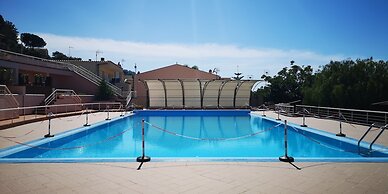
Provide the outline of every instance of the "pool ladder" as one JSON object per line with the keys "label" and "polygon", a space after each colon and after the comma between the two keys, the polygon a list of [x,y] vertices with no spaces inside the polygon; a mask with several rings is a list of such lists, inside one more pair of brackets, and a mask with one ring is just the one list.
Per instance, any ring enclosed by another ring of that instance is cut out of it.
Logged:
{"label": "pool ladder", "polygon": [[[380,127],[379,129],[381,129],[377,136],[374,139],[369,146],[369,150],[372,150],[372,146],[375,142],[381,135],[385,130],[386,129],[388,128],[388,124],[385,125]],[[360,154],[360,143],[371,130],[374,126],[375,128],[375,123],[373,123],[364,134],[360,139],[358,142],[358,151]]]}

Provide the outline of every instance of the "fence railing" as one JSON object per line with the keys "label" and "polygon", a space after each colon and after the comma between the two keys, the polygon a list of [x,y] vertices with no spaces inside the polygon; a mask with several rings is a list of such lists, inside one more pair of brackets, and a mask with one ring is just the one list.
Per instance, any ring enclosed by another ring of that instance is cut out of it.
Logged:
{"label": "fence railing", "polygon": [[134,97],[136,93],[134,92],[136,91],[130,91],[126,98],[126,106],[127,108]]}
{"label": "fence railing", "polygon": [[281,104],[275,104],[275,110],[279,111],[281,114],[289,116],[294,116],[296,112],[295,110],[295,106],[289,105],[290,104],[285,104],[279,103]]}
{"label": "fence railing", "polygon": [[22,107],[10,108],[0,109],[0,115],[14,114],[14,116],[9,119],[4,119],[0,118],[1,125],[6,124],[14,123],[16,120],[20,121],[24,121],[38,118],[47,117],[47,112],[52,112],[58,114],[62,113],[63,114],[71,113],[75,113],[86,109],[99,111],[104,110],[104,111],[109,110],[119,110],[122,104],[118,102],[105,102],[103,103],[84,103],[68,104],[50,105],[40,106]]}
{"label": "fence railing", "polygon": [[56,89],[44,100],[45,104],[45,105],[49,105],[56,99],[60,96],[70,96],[74,99],[76,103],[82,103],[82,101],[80,97],[76,94],[74,90],[64,89]]}
{"label": "fence railing", "polygon": [[296,112],[300,112],[306,109],[309,113],[311,115],[322,118],[341,119],[340,116],[341,115],[346,118],[346,120],[352,123],[362,124],[367,125],[374,123],[378,124],[383,125],[388,123],[388,112],[380,111],[365,110],[351,109],[340,108],[324,107],[313,106],[303,105],[296,105]]}
{"label": "fence railing", "polygon": [[12,91],[11,93],[10,91],[6,85],[0,85],[0,95],[5,98],[6,101],[12,105],[10,106],[19,107],[19,103],[18,102],[13,95]]}
{"label": "fence railing", "polygon": [[[68,69],[76,73],[82,77],[88,80],[94,84],[97,85],[99,85],[102,80],[102,78],[91,72],[85,68],[83,67],[67,63],[64,63],[67,65]],[[121,96],[122,94],[122,90],[116,86],[108,82],[106,82],[107,84],[112,90],[116,95]]]}

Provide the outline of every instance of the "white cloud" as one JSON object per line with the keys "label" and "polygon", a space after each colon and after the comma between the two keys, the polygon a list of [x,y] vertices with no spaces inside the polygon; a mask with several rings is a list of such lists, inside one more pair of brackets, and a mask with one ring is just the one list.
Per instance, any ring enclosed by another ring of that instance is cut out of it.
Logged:
{"label": "white cloud", "polygon": [[273,49],[271,48],[245,48],[232,45],[212,44],[214,43],[193,45],[183,44],[151,43],[124,41],[120,41],[109,39],[101,39],[63,36],[41,33],[36,33],[46,41],[49,52],[59,51],[68,54],[69,45],[71,48],[71,55],[83,58],[84,61],[90,59],[95,60],[97,49],[104,52],[98,56],[117,63],[124,59],[124,68],[133,70],[133,66],[136,62],[139,71],[146,71],[175,63],[186,64],[190,66],[196,65],[201,69],[205,71],[215,68],[220,69],[220,75],[224,77],[231,77],[239,65],[239,71],[246,75],[253,75],[253,78],[259,79],[262,74],[267,71],[271,74],[276,74],[280,69],[289,64],[289,60],[294,60],[297,64],[306,65],[312,65],[316,70],[318,66],[326,64],[331,60],[340,60],[346,58],[340,55],[324,55],[310,51]]}

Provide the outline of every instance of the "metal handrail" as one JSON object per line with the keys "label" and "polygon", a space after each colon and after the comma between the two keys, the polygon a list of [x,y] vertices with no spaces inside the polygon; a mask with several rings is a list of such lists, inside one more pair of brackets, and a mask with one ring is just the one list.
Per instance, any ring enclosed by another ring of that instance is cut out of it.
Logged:
{"label": "metal handrail", "polygon": [[295,113],[294,106],[288,104],[282,103],[278,103],[280,104],[275,104],[275,108],[277,107],[283,111],[281,112],[285,112],[288,115],[293,115]]}
{"label": "metal handrail", "polygon": [[381,113],[385,114],[388,113],[388,112],[380,111],[367,110],[351,109],[343,108],[327,107],[314,106],[306,105],[296,105],[296,107],[313,108],[326,109],[331,110],[344,111],[361,112],[377,113]]}
{"label": "metal handrail", "polygon": [[[26,119],[26,115],[31,115],[31,114],[30,113],[26,114],[26,111],[31,109],[34,110],[43,109],[43,107],[46,111],[48,108],[57,107],[66,107],[66,111],[61,113],[66,113],[70,112],[70,113],[74,112],[78,112],[76,110],[72,111],[67,111],[67,107],[75,106],[74,107],[80,106],[82,111],[84,108],[84,106],[87,110],[88,106],[95,110],[101,111],[101,108],[105,107],[109,107],[111,104],[113,109],[115,107],[120,107],[118,106],[122,104],[118,102],[107,102],[103,103],[99,102],[101,103],[86,103],[70,104],[50,105],[40,106],[22,107],[12,108],[0,109],[0,112],[4,111],[18,111],[18,112],[22,111],[21,115],[23,115],[23,121],[27,120]],[[10,120],[12,124],[14,123],[14,119],[13,117],[10,119],[4,119],[6,120]],[[36,112],[32,114],[32,115],[35,114],[35,118],[36,120],[37,116]],[[96,109],[96,105],[98,105],[98,109]],[[46,116],[47,118],[47,114],[45,114]],[[0,126],[1,128],[1,124]]]}
{"label": "metal handrail", "polygon": [[374,127],[375,123],[373,123],[363,135],[359,140],[357,144],[358,146],[358,150],[360,153],[360,143],[366,136],[373,127]]}
{"label": "metal handrail", "polygon": [[107,102],[103,103],[84,103],[68,104],[50,105],[37,106],[23,107],[10,108],[0,109],[0,113],[2,111],[4,111],[20,110],[27,109],[46,108],[57,107],[74,106],[80,106],[97,105],[119,105],[122,103],[118,102]]}
{"label": "metal handrail", "polygon": [[12,92],[10,92],[10,91],[6,85],[0,85],[0,89],[1,88],[5,89],[2,91],[4,91],[4,95],[10,96],[17,108],[18,106],[19,108],[19,104],[15,97],[14,97]]}
{"label": "metal handrail", "polygon": [[307,109],[315,116],[327,118],[332,118],[334,119],[338,117],[334,116],[339,113],[343,114],[342,115],[347,117],[350,122],[354,123],[363,124],[367,124],[368,125],[372,123],[388,123],[388,112],[380,111],[367,110],[349,109],[342,108],[324,107],[315,106],[301,105],[296,105],[298,109]]}
{"label": "metal handrail", "polygon": [[381,130],[379,133],[371,143],[369,147],[370,151],[372,148],[372,146],[375,142],[381,135],[385,130],[388,126],[388,124],[384,126],[383,126],[380,128]]}
{"label": "metal handrail", "polygon": [[[66,63],[68,65],[68,69],[74,72],[88,80],[97,85],[99,85],[102,80],[103,80],[102,78],[86,69],[86,68],[72,64]],[[122,90],[116,86],[108,82],[106,82],[108,86],[112,89],[115,94],[121,96],[122,92]]]}
{"label": "metal handrail", "polygon": [[131,92],[127,95],[126,102],[126,106],[127,108],[132,99],[134,91],[129,91]]}
{"label": "metal handrail", "polygon": [[82,100],[74,90],[66,89],[56,89],[44,100],[45,104],[45,105],[49,105],[52,101],[56,99],[57,96],[63,93],[71,93],[72,96],[73,94],[78,103],[82,103]]}

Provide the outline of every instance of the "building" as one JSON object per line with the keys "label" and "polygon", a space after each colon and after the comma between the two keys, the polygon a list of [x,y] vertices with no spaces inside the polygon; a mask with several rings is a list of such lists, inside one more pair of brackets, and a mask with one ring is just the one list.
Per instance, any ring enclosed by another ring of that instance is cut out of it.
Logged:
{"label": "building", "polygon": [[[10,92],[14,98],[6,98],[10,95],[0,95],[0,108],[9,108],[17,106],[23,107],[30,106],[45,105],[44,100],[56,89],[62,89],[72,90],[82,98],[82,102],[90,102],[94,100],[94,96],[98,93],[98,88],[102,78],[83,67],[71,64],[67,62],[53,61],[2,50],[0,48],[0,86],[6,85]],[[107,83],[117,97],[126,97],[123,91],[125,85],[123,78],[124,78],[122,69],[120,66],[108,61],[104,61],[98,65],[100,72],[104,72],[105,78],[111,80]],[[120,89],[118,86],[119,84],[124,84]],[[3,92],[7,89],[1,89],[0,91]],[[12,105],[10,100],[15,101]],[[116,85],[111,84],[112,81]]]}
{"label": "building", "polygon": [[183,80],[187,79],[196,80],[194,79],[209,80],[217,80],[222,78],[217,75],[207,72],[199,70],[194,69],[183,65],[178,64],[174,64],[168,66],[149,71],[141,73],[136,74],[134,77],[134,90],[136,94],[132,102],[136,105],[143,107],[147,107],[147,99],[148,97],[145,82],[145,80],[172,79],[179,79]]}
{"label": "building", "polygon": [[65,62],[70,63],[84,68],[97,75],[107,82],[108,82],[118,87],[122,90],[125,91],[129,91],[130,89],[129,85],[125,82],[125,78],[124,74],[123,69],[120,64],[121,63],[115,64],[115,63],[111,61],[107,61],[103,58],[102,57],[100,61],[94,61],[90,60],[86,61],[78,60],[67,60],[62,62]]}

